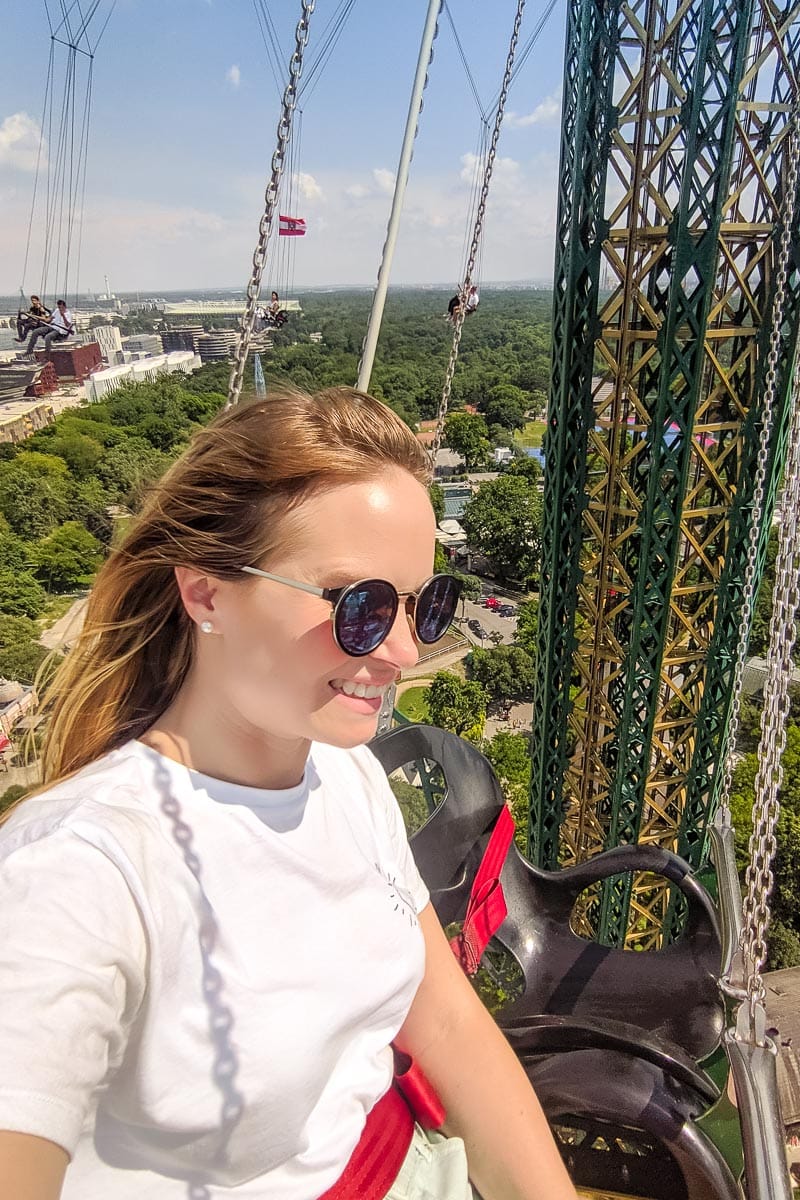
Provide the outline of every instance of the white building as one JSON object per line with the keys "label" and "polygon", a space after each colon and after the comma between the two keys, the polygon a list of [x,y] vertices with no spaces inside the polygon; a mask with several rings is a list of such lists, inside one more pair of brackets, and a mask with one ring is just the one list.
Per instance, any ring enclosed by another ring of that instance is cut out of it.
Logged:
{"label": "white building", "polygon": [[117,365],[122,360],[122,340],[119,328],[114,325],[99,325],[92,330],[92,334],[97,342],[104,360],[110,365]]}
{"label": "white building", "polygon": [[143,358],[94,372],[86,381],[85,385],[87,400],[98,401],[125,383],[150,382],[156,379],[158,375],[175,373],[192,374],[201,364],[199,357],[190,351],[177,351],[172,353]]}

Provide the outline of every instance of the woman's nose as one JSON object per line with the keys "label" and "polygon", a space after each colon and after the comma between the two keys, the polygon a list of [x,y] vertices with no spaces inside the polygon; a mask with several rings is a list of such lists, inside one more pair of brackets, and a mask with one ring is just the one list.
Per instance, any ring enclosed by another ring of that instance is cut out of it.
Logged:
{"label": "woman's nose", "polygon": [[413,619],[404,605],[400,604],[394,622],[384,642],[371,655],[385,662],[390,662],[401,669],[409,669],[419,661],[419,647],[415,637]]}

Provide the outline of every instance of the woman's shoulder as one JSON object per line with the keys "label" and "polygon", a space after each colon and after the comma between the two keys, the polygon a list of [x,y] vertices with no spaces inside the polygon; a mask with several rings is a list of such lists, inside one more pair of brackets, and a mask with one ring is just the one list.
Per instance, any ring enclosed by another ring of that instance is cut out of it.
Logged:
{"label": "woman's shoulder", "polygon": [[85,840],[93,841],[137,831],[137,836],[145,835],[148,827],[155,829],[158,824],[151,800],[152,785],[148,784],[142,758],[135,743],[129,742],[105,755],[51,786],[46,786],[20,802],[12,811],[0,830],[0,857],[5,857],[17,847],[35,842],[57,833],[72,832]]}

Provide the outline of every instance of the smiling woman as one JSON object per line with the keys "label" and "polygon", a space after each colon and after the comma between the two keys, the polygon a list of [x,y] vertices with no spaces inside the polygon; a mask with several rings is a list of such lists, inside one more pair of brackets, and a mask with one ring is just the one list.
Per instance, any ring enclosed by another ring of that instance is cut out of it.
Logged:
{"label": "smiling woman", "polygon": [[[468,1170],[486,1199],[559,1200],[574,1196],[526,1077],[455,963],[410,853],[398,808],[381,768],[368,749],[384,692],[446,623],[458,595],[448,577],[431,577],[435,523],[427,492],[428,462],[412,433],[387,407],[349,388],[309,396],[291,392],[230,411],[201,433],[153,492],[144,512],[97,577],[82,635],[50,689],[44,791],[19,803],[0,833],[0,1147],[0,1174],[16,1200],[82,1200],[90,1194],[124,1200],[316,1200],[372,1164],[373,1188],[357,1193],[364,1200],[418,1196],[409,1182],[447,1200],[471,1198]],[[422,1134],[394,1078],[394,1046],[417,1080],[428,1075],[426,1113],[449,1137]]]}

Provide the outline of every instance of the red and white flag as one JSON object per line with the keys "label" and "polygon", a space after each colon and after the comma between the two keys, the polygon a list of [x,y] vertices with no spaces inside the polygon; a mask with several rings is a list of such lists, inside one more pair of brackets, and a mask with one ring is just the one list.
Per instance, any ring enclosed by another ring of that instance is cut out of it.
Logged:
{"label": "red and white flag", "polygon": [[279,236],[303,236],[306,232],[306,219],[279,214]]}

